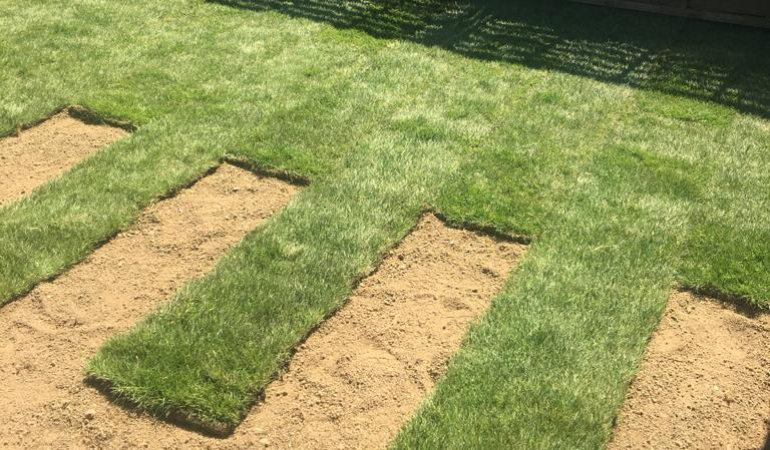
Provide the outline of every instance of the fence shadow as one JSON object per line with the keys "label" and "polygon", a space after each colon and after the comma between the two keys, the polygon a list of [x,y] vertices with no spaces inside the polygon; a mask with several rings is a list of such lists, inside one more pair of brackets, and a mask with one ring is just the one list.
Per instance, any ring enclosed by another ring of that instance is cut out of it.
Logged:
{"label": "fence shadow", "polygon": [[535,68],[552,70],[600,80],[723,104],[747,113],[770,117],[770,30],[757,29],[598,7],[557,0],[206,0],[212,2],[259,11],[272,10],[292,16],[324,22],[340,28],[353,28],[381,38],[396,38],[439,47],[474,58],[509,62]]}

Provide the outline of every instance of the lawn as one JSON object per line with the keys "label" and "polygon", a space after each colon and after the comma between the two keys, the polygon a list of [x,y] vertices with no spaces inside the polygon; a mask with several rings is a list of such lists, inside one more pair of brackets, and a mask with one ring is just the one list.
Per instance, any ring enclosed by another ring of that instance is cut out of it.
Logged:
{"label": "lawn", "polygon": [[392,444],[394,449],[601,449],[606,444],[625,392],[672,289],[679,287],[713,293],[758,309],[770,306],[770,38],[768,31],[549,1],[365,1],[183,0],[115,2],[104,0],[0,0],[0,136],[43,118],[64,105],[82,105],[98,116],[133,123],[137,131],[19,202],[0,207],[0,303],[8,302],[86,258],[96,247],[132,223],[144,207],[194,181],[223,160],[236,159],[256,169],[310,183],[284,211],[253,232],[207,276],[192,283],[130,333],[113,338],[83,369],[146,412],[178,416],[211,430],[227,430],[238,424],[297,344],[311,329],[344,304],[357,280],[374,269],[385,252],[399,243],[429,207],[452,223],[517,236],[533,244],[484,319],[472,329],[439,386]]}

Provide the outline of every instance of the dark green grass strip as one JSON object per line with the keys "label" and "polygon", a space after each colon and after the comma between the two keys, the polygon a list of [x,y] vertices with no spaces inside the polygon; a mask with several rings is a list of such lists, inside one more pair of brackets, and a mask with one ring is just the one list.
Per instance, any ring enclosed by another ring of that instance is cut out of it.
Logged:
{"label": "dark green grass strip", "polygon": [[[673,118],[687,109],[669,109],[664,96],[636,92],[613,122],[610,132],[590,162],[579,166],[580,179],[553,218],[552,225],[535,243],[503,294],[496,299],[488,316],[473,329],[435,392],[393,443],[393,449],[578,449],[603,449],[611,435],[614,419],[650,335],[656,327],[678,270],[694,253],[691,240],[701,234],[691,231],[713,228],[715,223],[693,220],[710,211],[708,198],[716,194],[737,200],[744,195],[723,182],[728,174],[749,169],[735,169],[735,151],[715,152],[713,148],[739,148],[739,154],[751,154],[764,168],[768,157],[755,153],[747,134],[763,122],[739,125],[744,119],[701,106],[710,120],[684,121]],[[702,252],[700,257],[716,259],[713,254]],[[729,237],[730,242],[745,238]],[[697,157],[702,152],[710,158]]]}
{"label": "dark green grass strip", "polygon": [[[621,200],[609,197],[593,184],[571,198],[575,211],[565,211],[561,224],[537,242],[482,322],[471,330],[459,354],[455,356],[445,379],[392,445],[394,449],[497,450],[514,449],[602,449],[612,431],[613,420],[646,342],[658,321],[673,281],[671,274],[676,261],[672,257],[674,246],[647,212],[637,207],[644,197],[628,195]],[[660,203],[654,207],[667,222],[677,213]]]}
{"label": "dark green grass strip", "polygon": [[319,181],[301,193],[295,202],[265,226],[249,236],[207,277],[183,290],[174,301],[151,316],[131,333],[112,339],[89,364],[88,373],[93,379],[107,381],[115,393],[146,409],[162,416],[181,417],[212,432],[226,432],[240,421],[259,393],[287,360],[292,350],[311,329],[343,304],[353,286],[351,281],[375,268],[381,254],[406,234],[430,199],[430,191],[455,163],[446,156],[438,166],[432,158],[440,151],[437,146],[412,142],[401,150],[381,141],[378,149],[365,149],[351,156],[333,182]]}

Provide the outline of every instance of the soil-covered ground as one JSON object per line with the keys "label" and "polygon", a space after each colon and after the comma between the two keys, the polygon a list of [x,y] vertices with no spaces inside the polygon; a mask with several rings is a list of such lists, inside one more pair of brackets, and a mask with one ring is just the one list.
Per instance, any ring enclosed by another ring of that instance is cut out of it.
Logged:
{"label": "soil-covered ground", "polygon": [[770,315],[753,311],[742,311],[734,305],[686,293],[676,293],[671,298],[661,325],[652,338],[639,372],[628,394],[610,450],[633,449],[665,450],[686,449],[721,450],[762,450],[770,433],[770,351]]}
{"label": "soil-covered ground", "polygon": [[86,124],[72,117],[65,111],[47,120],[42,124],[20,132],[15,136],[0,139],[0,184],[0,204],[16,200],[29,193],[35,188],[62,174],[72,167],[100,149],[127,135],[127,132],[119,128]]}

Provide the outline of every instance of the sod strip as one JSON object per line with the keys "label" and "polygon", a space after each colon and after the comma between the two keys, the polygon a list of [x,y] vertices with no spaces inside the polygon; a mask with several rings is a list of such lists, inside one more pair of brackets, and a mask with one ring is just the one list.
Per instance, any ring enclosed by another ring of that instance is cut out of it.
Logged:
{"label": "sod strip", "polygon": [[71,116],[68,112],[64,111],[36,126],[23,131],[17,135],[0,140],[0,196],[0,204],[17,199],[27,194],[37,187],[62,174],[81,161],[100,149],[126,136],[127,132],[120,128],[103,125],[94,125],[85,123]]}
{"label": "sod strip", "polygon": [[767,388],[770,381],[770,353],[770,316],[766,314],[747,315],[732,305],[678,291],[671,297],[665,316],[647,349],[641,368],[629,392],[613,439],[607,450],[644,449],[666,450],[683,449],[761,449],[767,440],[770,414],[770,392]]}
{"label": "sod strip", "polygon": [[[299,191],[295,186],[270,178],[261,178],[247,171],[224,164],[213,173],[174,197],[151,206],[141,216],[138,223],[115,237],[82,263],[50,282],[43,282],[28,294],[0,310],[0,372],[3,381],[0,385],[0,446],[21,449],[81,447],[84,442],[104,441],[106,435],[123,431],[117,426],[105,435],[100,428],[84,430],[83,423],[94,419],[97,425],[107,423],[122,412],[95,390],[83,386],[82,372],[85,362],[107,338],[129,328],[190,280],[212,269],[218,259],[251,230],[281,209]],[[126,420],[120,425],[130,428]]]}
{"label": "sod strip", "polygon": [[347,302],[357,278],[372,272],[384,254],[408,234],[422,214],[424,205],[431,203],[431,192],[456,164],[450,154],[439,157],[443,143],[389,140],[347,155],[343,168],[331,179],[317,180],[269,224],[246,238],[211,274],[180,293],[174,301],[151,316],[130,333],[111,339],[91,362],[87,372],[95,379],[107,381],[113,392],[158,415],[178,417],[212,432],[229,433],[247,414],[259,395],[288,361],[294,349],[314,328]]}
{"label": "sod strip", "polygon": [[375,273],[360,284],[345,307],[323,325],[299,348],[285,374],[267,388],[265,401],[256,407],[232,439],[239,444],[245,444],[249,435],[257,437],[260,443],[277,448],[315,450],[360,449],[384,449],[431,389],[444,371],[449,359],[459,346],[469,324],[483,314],[524,249],[523,245],[499,241],[470,232],[448,228],[434,216],[428,214],[397,249],[386,258]]}
{"label": "sod strip", "polygon": [[[0,207],[0,306],[20,297],[41,281],[55,277],[74,265],[81,262],[97,248],[136,221],[142,210],[160,198],[169,196],[203,176],[217,165],[223,151],[206,132],[169,119],[155,121],[88,158],[54,181],[41,186],[23,200]],[[207,142],[201,141],[205,133]]]}
{"label": "sod strip", "polygon": [[111,436],[108,441],[99,441],[102,449],[141,448],[143,443],[151,442],[154,449],[206,448],[236,450],[268,447],[280,449],[382,449],[416,408],[443,372],[448,359],[459,346],[468,325],[483,313],[524,250],[522,245],[501,241],[471,232],[446,227],[432,215],[427,215],[419,225],[380,265],[377,270],[356,288],[346,306],[314,332],[293,357],[287,371],[267,388],[265,400],[257,405],[233,435],[224,440],[213,438],[121,409],[97,410],[92,426],[68,430],[84,442],[95,442],[103,435]]}

